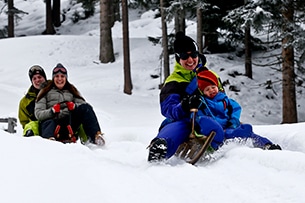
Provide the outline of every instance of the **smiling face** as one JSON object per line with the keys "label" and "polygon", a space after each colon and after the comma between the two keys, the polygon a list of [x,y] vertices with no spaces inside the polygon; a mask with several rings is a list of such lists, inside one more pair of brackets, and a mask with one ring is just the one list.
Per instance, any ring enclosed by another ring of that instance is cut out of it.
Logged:
{"label": "smiling face", "polygon": [[58,73],[54,76],[53,81],[54,79],[54,83],[58,89],[63,89],[64,85],[65,87],[66,81],[67,79],[65,74],[59,73]]}
{"label": "smiling face", "polygon": [[32,78],[32,80],[31,80],[34,87],[35,88],[37,89],[41,89],[41,84],[45,82],[46,81],[44,77],[43,76],[39,74],[35,74]]}
{"label": "smiling face", "polygon": [[193,70],[198,65],[198,61],[199,59],[198,55],[194,58],[191,56],[192,52],[187,52],[188,57],[184,60],[181,58],[180,57],[180,61],[179,61],[182,66],[186,69],[189,70]]}

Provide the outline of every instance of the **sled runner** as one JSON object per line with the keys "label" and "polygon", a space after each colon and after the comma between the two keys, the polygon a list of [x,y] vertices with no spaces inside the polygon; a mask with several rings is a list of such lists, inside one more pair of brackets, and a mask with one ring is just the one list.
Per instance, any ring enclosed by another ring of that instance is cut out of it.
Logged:
{"label": "sled runner", "polygon": [[[56,116],[57,125],[54,132],[54,136],[56,141],[59,141],[65,143],[74,143],[78,140],[77,139],[75,135],[71,126],[71,116],[72,113],[69,109],[69,114],[68,119],[66,119],[60,120],[58,117],[58,113]],[[64,103],[66,102],[62,102],[60,103]]]}
{"label": "sled runner", "polygon": [[77,140],[71,127],[71,125],[67,125],[65,130],[60,130],[63,128],[61,128],[62,126],[58,124],[55,129],[54,134],[55,140],[65,143],[75,143]]}
{"label": "sled runner", "polygon": [[189,139],[180,145],[177,150],[175,154],[178,157],[193,165],[197,163],[197,162],[205,153],[209,147],[216,133],[213,131],[207,136],[197,137],[195,134],[195,120],[198,109],[191,109],[192,114],[193,112],[192,123],[192,131],[190,135],[189,134]]}
{"label": "sled runner", "polygon": [[199,159],[203,156],[209,147],[215,135],[215,133],[216,132],[212,131],[209,136],[206,136],[198,138],[197,137],[193,138],[189,138],[189,140],[181,144],[178,148],[175,154],[175,155],[189,163],[194,165],[195,164],[196,164]]}

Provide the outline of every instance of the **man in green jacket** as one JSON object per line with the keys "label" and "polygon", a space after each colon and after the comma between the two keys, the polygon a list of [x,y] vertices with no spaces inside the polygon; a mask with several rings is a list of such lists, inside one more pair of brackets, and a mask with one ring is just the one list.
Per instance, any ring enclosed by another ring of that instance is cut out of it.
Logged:
{"label": "man in green jacket", "polygon": [[18,115],[21,126],[22,124],[23,130],[23,135],[27,137],[35,135],[39,135],[39,133],[38,122],[34,114],[35,105],[35,101],[38,93],[45,83],[47,82],[46,75],[43,68],[42,67],[38,65],[33,65],[29,70],[29,76],[31,83],[31,85],[26,94],[20,101],[19,106],[19,110]]}

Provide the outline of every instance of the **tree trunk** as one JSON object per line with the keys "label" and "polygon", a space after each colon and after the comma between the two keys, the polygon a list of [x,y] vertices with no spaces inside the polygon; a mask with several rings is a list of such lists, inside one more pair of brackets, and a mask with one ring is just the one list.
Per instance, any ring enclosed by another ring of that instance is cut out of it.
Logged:
{"label": "tree trunk", "polygon": [[115,60],[113,48],[112,36],[110,22],[109,14],[110,2],[112,0],[100,0],[100,53],[99,58],[101,62],[101,63],[105,63],[114,62]]}
{"label": "tree trunk", "polygon": [[122,21],[123,39],[123,43],[124,61],[124,93],[131,95],[132,93],[132,84],[130,66],[130,58],[129,39],[129,35],[128,16],[128,9],[127,0],[122,0]]}
{"label": "tree trunk", "polygon": [[61,0],[53,0],[53,10],[52,8],[53,24],[56,28],[57,27],[61,26],[61,18],[60,20],[61,14]]}
{"label": "tree trunk", "polygon": [[200,6],[198,6],[196,14],[197,16],[197,42],[200,54],[201,53],[203,52],[203,39],[202,24],[202,10]]}
{"label": "tree trunk", "polygon": [[185,24],[185,13],[184,9],[178,9],[175,15],[175,31],[178,32],[180,31],[185,32],[186,25]]}
{"label": "tree trunk", "polygon": [[214,31],[209,31],[205,32],[204,49],[206,49],[212,53],[216,53],[218,48],[218,35],[216,30]]}
{"label": "tree trunk", "polygon": [[282,12],[284,19],[285,23],[283,23],[283,33],[285,33],[285,37],[282,40],[282,59],[283,57],[282,72],[283,85],[282,90],[283,95],[282,119],[282,123],[297,123],[296,95],[295,84],[294,61],[294,48],[291,43],[294,39],[291,33],[293,30],[292,24],[294,20],[293,17],[294,15],[293,0],[289,0]]}
{"label": "tree trunk", "polygon": [[251,45],[251,37],[250,26],[251,25],[247,24],[245,30],[245,74],[248,78],[252,79],[253,78],[252,73],[252,68]]}
{"label": "tree trunk", "polygon": [[119,8],[120,1],[118,0],[114,0],[112,1],[111,2],[111,27],[115,26],[114,25],[115,21],[120,21],[120,6]]}
{"label": "tree trunk", "polygon": [[160,86],[159,86],[160,88],[163,84],[165,80],[169,75],[170,71],[169,66],[169,57],[168,44],[167,31],[166,14],[164,7],[164,0],[160,0],[161,19],[162,31],[162,39],[163,57],[163,62],[164,80]]}
{"label": "tree trunk", "polygon": [[45,1],[46,3],[46,30],[42,33],[45,34],[55,34],[56,32],[53,26],[52,11],[52,7],[51,0],[47,0]]}
{"label": "tree trunk", "polygon": [[8,0],[7,4],[8,2],[8,37],[14,37],[14,10],[13,12],[14,5],[14,1],[12,0]]}

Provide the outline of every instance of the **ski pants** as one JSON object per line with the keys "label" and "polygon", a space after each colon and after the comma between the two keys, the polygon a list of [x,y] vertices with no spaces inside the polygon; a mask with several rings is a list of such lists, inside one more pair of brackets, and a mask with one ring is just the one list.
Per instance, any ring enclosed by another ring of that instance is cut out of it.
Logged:
{"label": "ski pants", "polygon": [[[184,120],[168,122],[168,119],[165,119],[165,120],[161,125],[159,132],[156,138],[162,138],[166,140],[167,144],[167,150],[166,157],[167,159],[174,155],[180,144],[181,144],[187,140],[191,132],[191,124],[189,119],[184,119]],[[211,118],[206,116],[202,116],[200,120],[201,123],[204,123],[204,127],[205,128],[201,129],[200,133],[205,135],[209,135],[211,131],[215,131],[217,133],[216,134],[211,144],[211,146],[215,149],[217,149],[221,143],[223,143],[224,138],[223,131],[222,127],[214,120]],[[163,124],[166,123],[165,125]]]}
{"label": "ski pants", "polygon": [[266,138],[253,133],[253,129],[251,125],[249,124],[242,124],[238,127],[233,129],[231,128],[226,129],[225,132],[225,139],[240,138],[248,138],[252,139],[253,145],[255,147],[262,148],[267,144],[272,144],[272,142]]}

